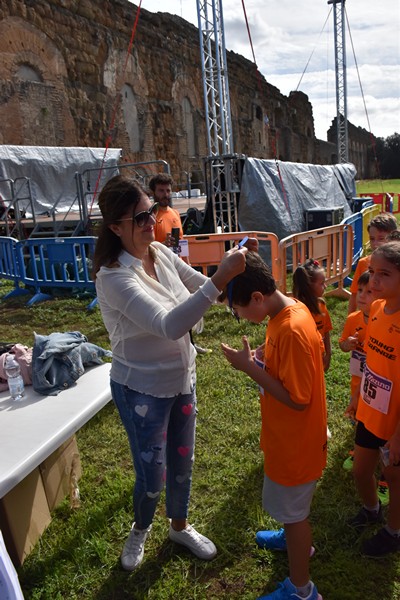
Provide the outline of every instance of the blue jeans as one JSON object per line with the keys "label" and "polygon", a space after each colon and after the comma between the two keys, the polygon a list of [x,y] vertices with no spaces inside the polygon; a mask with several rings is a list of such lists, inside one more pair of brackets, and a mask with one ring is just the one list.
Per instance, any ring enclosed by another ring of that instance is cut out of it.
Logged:
{"label": "blue jeans", "polygon": [[196,413],[196,396],[194,388],[191,394],[174,396],[169,398],[158,398],[132,390],[126,386],[111,380],[112,395],[127,433],[133,458],[136,477],[133,492],[133,504],[135,521],[140,528],[147,528],[152,522],[162,489],[166,483],[166,516],[173,519],[187,519],[190,494],[194,456]]}

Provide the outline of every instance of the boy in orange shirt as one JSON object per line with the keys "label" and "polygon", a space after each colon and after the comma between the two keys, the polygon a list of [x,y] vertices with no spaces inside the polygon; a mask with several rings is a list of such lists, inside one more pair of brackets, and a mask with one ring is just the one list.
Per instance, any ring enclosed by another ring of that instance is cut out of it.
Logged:
{"label": "boy in orange shirt", "polygon": [[[370,245],[372,251],[386,242],[389,234],[397,229],[397,219],[390,213],[381,213],[370,221],[367,228],[368,230]],[[361,274],[368,270],[371,257],[371,255],[368,255],[359,259],[350,288],[351,295],[349,301],[348,313],[350,314],[356,310],[356,300],[358,279]]]}
{"label": "boy in orange shirt", "polygon": [[234,278],[220,299],[227,299],[234,316],[260,324],[269,315],[269,321],[266,333],[264,361],[265,369],[259,367],[254,360],[247,338],[243,337],[243,349],[236,350],[222,343],[223,354],[233,366],[249,375],[262,389],[260,398],[261,404],[262,427],[260,444],[264,454],[263,506],[273,518],[284,523],[284,530],[257,532],[258,544],[271,549],[287,549],[290,575],[273,593],[263,596],[259,600],[287,600],[292,599],[323,600],[309,577],[309,562],[312,539],[311,527],[308,518],[312,499],[316,484],[326,464],[327,441],[326,437],[326,402],[321,337],[316,329],[315,322],[306,306],[293,298],[286,297],[278,290],[268,267],[256,253],[247,252],[245,272]]}

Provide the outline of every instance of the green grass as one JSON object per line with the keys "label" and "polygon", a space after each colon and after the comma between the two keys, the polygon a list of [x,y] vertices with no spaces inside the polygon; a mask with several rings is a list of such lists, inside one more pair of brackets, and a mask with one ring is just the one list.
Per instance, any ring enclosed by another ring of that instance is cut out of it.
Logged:
{"label": "green grass", "polygon": [[[129,574],[120,569],[119,555],[132,521],[131,497],[133,474],[127,439],[115,409],[111,403],[77,433],[83,471],[80,486],[82,507],[71,511],[67,498],[54,512],[52,522],[18,573],[26,600],[55,600],[74,599],[97,600],[220,600],[251,600],[274,589],[276,584],[288,574],[287,556],[282,553],[275,554],[257,549],[253,538],[259,528],[275,527],[276,523],[261,509],[262,456],[259,450],[260,413],[256,385],[243,374],[232,369],[224,359],[219,349],[220,340],[238,347],[242,334],[248,334],[252,347],[264,341],[265,325],[237,324],[223,307],[213,307],[206,315],[204,333],[196,337],[200,345],[213,348],[213,354],[198,357],[198,420],[196,456],[190,515],[191,522],[216,542],[219,554],[211,563],[202,562],[168,541],[163,497],[157,511],[152,534],[146,546],[145,559],[139,571]],[[368,560],[359,554],[359,540],[346,525],[346,518],[356,510],[359,503],[350,474],[342,469],[342,463],[352,445],[354,429],[343,416],[349,397],[348,355],[338,350],[337,339],[346,317],[347,305],[343,300],[328,297],[327,301],[334,325],[332,362],[327,377],[329,427],[333,435],[329,445],[328,465],[316,491],[312,509],[312,518],[316,554],[311,563],[312,576],[325,600],[392,600],[400,598],[400,563],[398,557],[392,556],[379,561]],[[107,336],[98,310],[88,314],[84,300],[60,299],[24,308],[25,298],[1,302],[2,337],[33,346],[33,330],[46,335],[54,331],[79,330],[95,343],[109,348]],[[0,296],[10,289],[8,284],[0,286]]]}
{"label": "green grass", "polygon": [[400,193],[400,179],[390,179],[386,180],[361,180],[356,182],[357,195],[364,193],[381,193],[385,192],[394,193]]}

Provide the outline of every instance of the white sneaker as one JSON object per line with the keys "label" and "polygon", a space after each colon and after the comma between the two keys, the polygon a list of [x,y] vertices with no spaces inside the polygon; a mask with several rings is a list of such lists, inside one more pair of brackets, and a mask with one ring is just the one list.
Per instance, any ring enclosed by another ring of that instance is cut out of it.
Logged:
{"label": "white sneaker", "polygon": [[212,353],[212,349],[209,349],[202,347],[195,343],[194,346],[197,353],[198,354],[207,354]]}
{"label": "white sneaker", "polygon": [[121,562],[122,566],[125,570],[132,571],[140,565],[143,559],[144,551],[144,546],[146,539],[151,531],[152,525],[151,525],[146,529],[140,530],[135,528],[135,524],[134,522],[130,533],[124,545],[121,555]]}
{"label": "white sneaker", "polygon": [[169,534],[169,538],[173,541],[186,547],[197,557],[204,560],[211,560],[216,556],[217,550],[213,542],[206,537],[197,532],[190,524],[185,529],[178,531],[174,530],[170,524]]}

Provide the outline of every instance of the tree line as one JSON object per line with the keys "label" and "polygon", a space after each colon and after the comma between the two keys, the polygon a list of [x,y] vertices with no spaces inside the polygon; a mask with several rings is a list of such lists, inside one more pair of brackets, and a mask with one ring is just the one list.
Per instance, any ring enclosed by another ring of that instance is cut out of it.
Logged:
{"label": "tree line", "polygon": [[385,138],[375,138],[374,158],[377,163],[378,176],[384,179],[396,179],[400,178],[400,133],[395,133]]}

